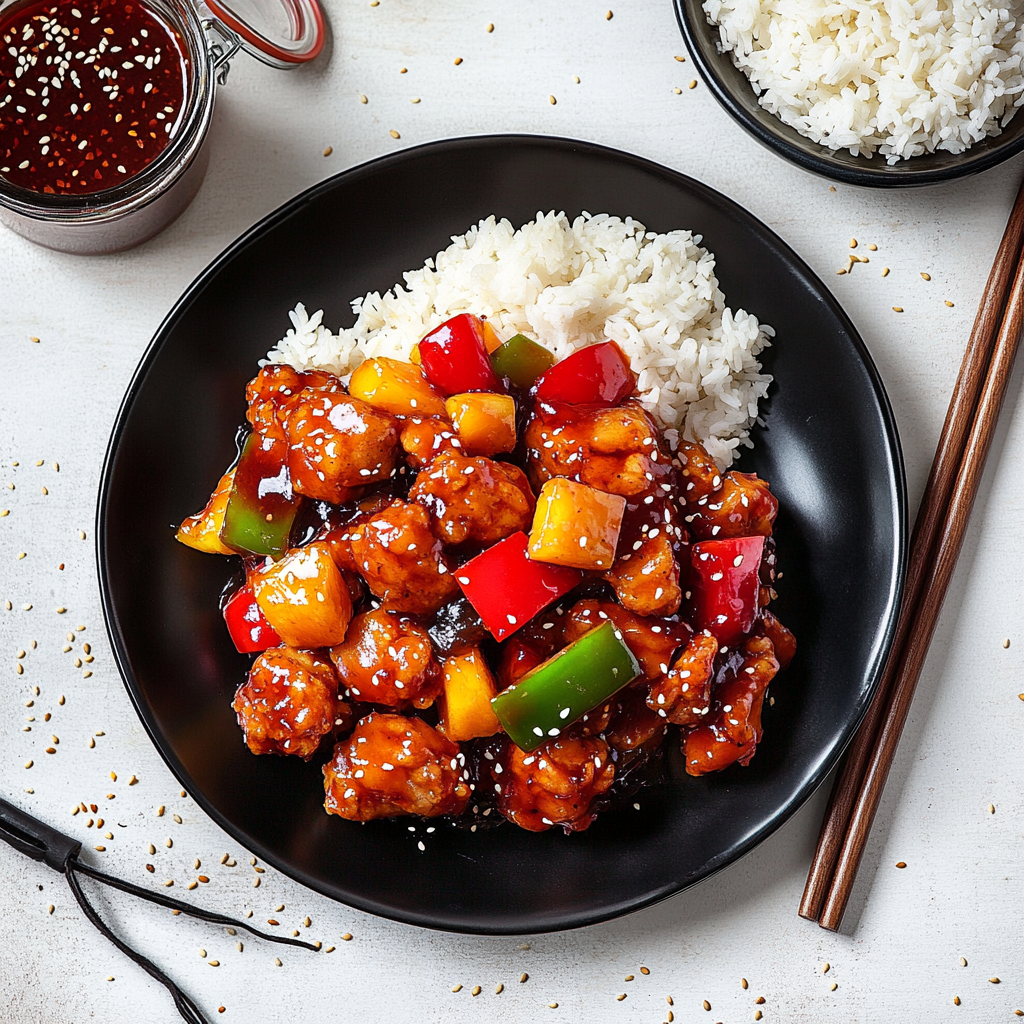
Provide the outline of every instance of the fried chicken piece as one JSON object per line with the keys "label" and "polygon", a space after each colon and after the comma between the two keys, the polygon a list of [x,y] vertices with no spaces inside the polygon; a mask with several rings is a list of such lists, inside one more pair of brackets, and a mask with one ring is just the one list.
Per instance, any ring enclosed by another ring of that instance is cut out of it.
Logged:
{"label": "fried chicken piece", "polygon": [[645,679],[652,680],[668,672],[673,652],[690,638],[690,629],[684,622],[674,623],[664,620],[644,618],[636,615],[614,602],[585,599],[576,603],[567,614],[564,630],[564,641],[568,645],[609,619],[621,633],[624,641],[638,661]]}
{"label": "fried chicken piece", "polygon": [[361,701],[398,707],[412,703],[419,707],[428,707],[441,691],[440,667],[433,656],[429,635],[425,629],[406,616],[390,613],[382,608],[359,614],[353,619],[343,642],[331,648],[330,657],[342,682],[353,697]]}
{"label": "fried chicken piece", "polygon": [[680,499],[692,505],[702,498],[712,495],[722,486],[722,476],[715,462],[700,443],[680,441],[676,455],[681,468],[680,473],[683,483]]}
{"label": "fried chicken piece", "polygon": [[298,371],[286,364],[268,364],[262,368],[255,378],[248,383],[246,388],[247,418],[255,430],[264,436],[281,441],[286,441],[283,420],[283,410],[290,400],[305,388],[315,388],[334,393],[344,393],[344,386],[339,378],[325,371]]}
{"label": "fried chicken piece", "polygon": [[771,640],[781,671],[787,667],[796,653],[797,646],[794,634],[780,622],[778,618],[769,609],[762,609],[760,625],[757,630]]}
{"label": "fried chicken piece", "polygon": [[593,800],[608,790],[613,781],[615,771],[607,744],[600,738],[565,735],[547,742],[528,754],[509,740],[491,770],[499,810],[509,820],[529,831],[542,831],[560,824],[567,832],[585,830],[596,816],[588,812]]}
{"label": "fried chicken piece", "polygon": [[300,494],[338,504],[350,499],[359,488],[388,479],[395,468],[399,452],[397,424],[393,417],[359,400],[335,391],[316,388],[304,388],[284,405],[281,412],[288,448],[288,467],[294,489]]}
{"label": "fried chicken piece", "polygon": [[625,688],[613,697],[609,723],[602,732],[602,736],[613,750],[621,754],[632,753],[643,748],[653,749],[659,746],[667,730],[666,720],[655,713],[646,704],[643,690],[635,686]]}
{"label": "fried chicken piece", "polygon": [[337,744],[331,760],[323,767],[326,812],[356,821],[409,814],[427,817],[462,813],[471,793],[464,758],[458,746],[421,719],[374,713],[360,720],[349,738]]}
{"label": "fried chicken piece", "polygon": [[438,416],[410,416],[402,425],[400,436],[400,443],[407,456],[409,465],[417,469],[425,467],[432,460],[444,452],[460,450],[462,446],[449,419]]}
{"label": "fried chicken piece", "polygon": [[712,710],[703,723],[684,735],[683,750],[687,774],[697,776],[722,769],[737,761],[746,766],[753,756],[762,734],[761,718],[765,689],[780,668],[772,643],[767,637],[752,637],[744,643],[742,660],[715,689]]}
{"label": "fried chicken piece", "polygon": [[520,530],[528,530],[535,503],[526,475],[516,466],[482,457],[470,457],[446,451],[419,473],[408,497],[430,511],[436,522],[438,532],[444,542],[454,546],[470,539],[487,544],[500,540]]}
{"label": "fried chicken piece", "polygon": [[702,497],[691,508],[690,529],[695,539],[702,540],[761,535],[771,537],[773,524],[778,511],[778,501],[770,492],[768,484],[753,474],[730,472],[725,475],[721,489],[711,497]]}
{"label": "fried chicken piece", "polygon": [[671,723],[687,727],[699,724],[710,711],[712,682],[714,673],[714,660],[718,650],[718,642],[709,631],[705,630],[694,635],[668,673],[656,679],[651,683],[646,702],[649,708]]}
{"label": "fried chicken piece", "polygon": [[429,514],[422,506],[395,500],[383,508],[346,526],[332,542],[332,552],[343,568],[354,570],[364,579],[372,593],[381,600],[388,610],[420,615],[432,614],[458,592],[457,584],[449,572],[443,556],[441,543],[431,532]]}
{"label": "fried chicken piece", "polygon": [[279,647],[264,652],[255,660],[246,682],[239,686],[232,703],[249,749],[255,754],[277,754],[294,755],[307,760],[313,757],[323,737],[337,726],[343,725],[349,714],[349,706],[338,699],[338,682],[332,664],[310,651]]}
{"label": "fried chicken piece", "polygon": [[644,537],[639,548],[619,558],[604,578],[612,585],[621,604],[628,610],[642,616],[669,616],[678,612],[683,594],[679,584],[680,572],[667,531],[659,530],[657,537]]}
{"label": "fried chicken piece", "polygon": [[618,407],[574,410],[553,415],[540,411],[532,417],[526,427],[527,471],[532,484],[538,491],[545,481],[553,477],[567,477],[607,492],[628,497],[643,492],[653,479],[657,463],[668,464],[668,458],[658,447],[659,432],[654,422],[638,403],[628,400]]}

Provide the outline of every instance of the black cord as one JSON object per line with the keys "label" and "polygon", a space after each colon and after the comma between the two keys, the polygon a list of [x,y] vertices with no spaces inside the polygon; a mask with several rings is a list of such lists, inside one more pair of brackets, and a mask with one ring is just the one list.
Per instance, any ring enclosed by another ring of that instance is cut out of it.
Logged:
{"label": "black cord", "polygon": [[112,932],[89,902],[81,887],[77,873],[153,903],[210,923],[242,929],[259,938],[316,951],[317,947],[301,940],[264,933],[243,922],[197,908],[162,894],[150,891],[102,872],[79,861],[74,855],[67,859],[64,872],[72,892],[85,915],[96,928],[123,953],[169,991],[182,1018],[188,1024],[210,1024],[198,1008],[185,993],[153,963],[130,947]]}
{"label": "black cord", "polygon": [[74,858],[70,863],[77,870],[100,882],[153,903],[210,923],[243,929],[253,935],[268,941],[286,944],[316,951],[317,946],[301,940],[262,932],[243,922],[215,913],[203,910],[160,893],[154,892],[106,874]]}
{"label": "black cord", "polygon": [[82,866],[72,859],[68,862],[65,874],[72,892],[84,913],[99,931],[123,953],[169,991],[180,1014],[186,1024],[210,1024],[187,995],[149,960],[134,950],[121,940],[109,929],[89,902],[82,890],[75,872]]}

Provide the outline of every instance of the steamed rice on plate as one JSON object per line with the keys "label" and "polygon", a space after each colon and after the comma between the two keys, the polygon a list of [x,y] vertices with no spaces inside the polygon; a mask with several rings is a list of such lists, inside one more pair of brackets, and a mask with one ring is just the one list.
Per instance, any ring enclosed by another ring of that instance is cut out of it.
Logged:
{"label": "steamed rice on plate", "polygon": [[1000,5],[979,0],[704,0],[703,7],[710,23],[720,28],[720,47],[748,77],[761,105],[806,137],[832,150],[844,150],[869,158],[877,151],[890,164],[937,150],[957,154],[1004,129],[1024,99],[1021,25],[1024,3]]}
{"label": "steamed rice on plate", "polygon": [[290,314],[293,327],[268,355],[269,363],[287,363],[300,370],[325,369],[345,376],[367,357],[408,358],[417,341],[450,317],[464,312],[486,317],[503,341],[519,333],[541,344],[560,360],[576,348],[607,340],[616,341],[630,359],[643,405],[668,429],[668,437],[701,442],[722,468],[727,468],[750,441],[748,435],[772,378],[762,372],[757,357],[775,332],[749,312],[729,308],[715,276],[715,256],[700,245],[701,238],[684,229],[657,234],[631,218],[584,214],[571,221],[563,214],[548,213],[516,230],[507,220],[485,219],[420,268],[404,273],[404,286],[353,300],[356,324],[335,334],[322,323],[322,311],[309,316],[301,304]]}

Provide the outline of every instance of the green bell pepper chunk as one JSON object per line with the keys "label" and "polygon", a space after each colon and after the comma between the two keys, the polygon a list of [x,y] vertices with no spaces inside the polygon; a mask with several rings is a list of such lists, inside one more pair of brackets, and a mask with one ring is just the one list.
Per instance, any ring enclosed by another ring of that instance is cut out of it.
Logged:
{"label": "green bell pepper chunk", "polygon": [[287,550],[292,527],[302,499],[294,492],[285,460],[285,445],[254,432],[246,440],[235,471],[220,536],[226,545],[241,553],[278,557]]}
{"label": "green bell pepper chunk", "polygon": [[506,377],[522,390],[529,390],[540,376],[556,363],[556,359],[550,351],[522,335],[518,334],[497,348],[491,355],[492,366],[498,377]]}
{"label": "green bell pepper chunk", "polygon": [[585,714],[597,707],[640,675],[640,666],[613,623],[608,621],[549,659],[492,700],[492,707],[505,730],[520,749],[528,752],[555,737]]}

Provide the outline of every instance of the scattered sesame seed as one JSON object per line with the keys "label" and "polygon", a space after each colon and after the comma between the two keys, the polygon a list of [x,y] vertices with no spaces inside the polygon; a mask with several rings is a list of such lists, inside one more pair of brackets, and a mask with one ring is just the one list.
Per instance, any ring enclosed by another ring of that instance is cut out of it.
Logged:
{"label": "scattered sesame seed", "polygon": [[837,989],[838,985],[837,983],[833,982],[830,987],[830,991],[834,991]]}
{"label": "scattered sesame seed", "polygon": [[697,85],[698,84],[696,79],[690,81],[688,88],[691,90],[695,89]]}
{"label": "scattered sesame seed", "polygon": [[452,993],[457,993],[461,990],[463,986],[461,984],[457,984],[451,988]]}
{"label": "scattered sesame seed", "polygon": [[945,300],[945,304],[947,307],[954,308],[954,303],[948,300]]}
{"label": "scattered sesame seed", "polygon": [[627,998],[627,994],[626,993],[622,993],[616,996],[616,1000],[621,1002]]}
{"label": "scattered sesame seed", "polygon": [[705,999],[702,1004],[705,1011],[711,1011],[711,1005],[709,1001]]}
{"label": "scattered sesame seed", "polygon": [[961,1005],[961,1002],[959,996],[954,996],[953,1000],[953,1004],[957,1006]]}
{"label": "scattered sesame seed", "polygon": [[48,904],[48,914],[52,915],[53,914],[55,909],[54,905],[50,904],[49,906]]}
{"label": "scattered sesame seed", "polygon": [[471,995],[475,997],[479,995],[482,991],[481,986],[478,985],[473,987],[471,991]]}
{"label": "scattered sesame seed", "polygon": [[667,995],[669,996],[666,996],[666,1001],[670,1006],[674,1005],[673,997],[671,995]]}
{"label": "scattered sesame seed", "polygon": [[549,1002],[548,1007],[552,1009],[554,1009],[558,1008],[559,1003],[552,1001],[554,1002]]}
{"label": "scattered sesame seed", "polygon": [[462,64],[461,63],[463,62],[463,58],[459,57],[456,57],[453,62],[453,64],[457,66]]}
{"label": "scattered sesame seed", "polygon": [[641,965],[640,970],[641,974],[645,975],[645,976],[650,974],[650,970],[646,967]]}
{"label": "scattered sesame seed", "polygon": [[675,55],[674,60],[681,63],[685,62],[686,59],[685,56],[679,55]]}
{"label": "scattered sesame seed", "polygon": [[556,105],[557,101],[555,96],[551,95],[549,95],[548,100],[549,98],[549,103],[552,105]]}
{"label": "scattered sesame seed", "polygon": [[492,23],[488,23],[486,27],[486,32],[491,34],[494,30],[494,24]]}
{"label": "scattered sesame seed", "polygon": [[754,1021],[758,1021],[762,1019],[762,1011],[756,1010],[754,1014]]}
{"label": "scattered sesame seed", "polygon": [[745,991],[748,987],[748,982],[746,978],[741,978],[740,984]]}
{"label": "scattered sesame seed", "polygon": [[674,87],[673,90],[674,94],[678,95],[682,95],[682,91],[679,87]]}
{"label": "scattered sesame seed", "polygon": [[399,132],[393,129],[391,129],[389,133],[393,139],[398,139],[401,137]]}
{"label": "scattered sesame seed", "polygon": [[1006,649],[1010,647],[1010,640],[1008,639],[1004,639],[1002,643],[1002,648]]}
{"label": "scattered sesame seed", "polygon": [[333,146],[327,146],[323,151],[323,157],[329,157],[333,152]]}
{"label": "scattered sesame seed", "polygon": [[887,276],[888,276],[889,272],[890,272],[888,267],[884,267],[882,271],[881,275],[883,278]]}
{"label": "scattered sesame seed", "polygon": [[932,280],[930,274],[923,272],[922,272],[920,276],[921,276],[923,280],[928,281]]}
{"label": "scattered sesame seed", "polygon": [[760,996],[755,999],[755,1005],[765,1005],[766,1000],[764,996]]}
{"label": "scattered sesame seed", "polygon": [[897,862],[895,866],[899,869],[903,869],[907,867],[907,866],[906,862],[900,861],[898,862]]}
{"label": "scattered sesame seed", "polygon": [[528,981],[529,977],[528,973],[524,972],[521,976],[519,980],[520,983],[524,983]]}
{"label": "scattered sesame seed", "polygon": [[344,941],[351,941],[353,937],[352,933],[346,932],[340,937]]}
{"label": "scattered sesame seed", "polygon": [[992,977],[988,979],[990,983],[995,984],[999,984],[1000,982],[1000,978],[996,977]]}
{"label": "scattered sesame seed", "polygon": [[[29,340],[33,343],[37,343],[37,345],[40,341],[41,340],[37,337],[30,337]],[[107,979],[110,980],[114,980],[112,979]]]}
{"label": "scattered sesame seed", "polygon": [[901,313],[905,311],[904,310],[903,307],[896,306],[892,306],[892,310],[897,313]]}
{"label": "scattered sesame seed", "polygon": [[613,12],[609,9],[606,13],[606,20],[612,20],[613,16]]}
{"label": "scattered sesame seed", "polygon": [[829,972],[830,968],[830,964],[827,962],[823,964],[822,971],[823,974],[827,974]]}
{"label": "scattered sesame seed", "polygon": [[368,104],[368,99],[366,95],[360,95],[359,99],[360,103],[364,104]]}
{"label": "scattered sesame seed", "polygon": [[504,990],[504,986],[501,982],[496,987],[495,994],[501,994]]}
{"label": "scattered sesame seed", "polygon": [[164,805],[160,805],[156,811],[156,816],[159,817],[163,816],[165,809]]}
{"label": "scattered sesame seed", "polygon": [[279,967],[283,966],[282,965],[282,961],[279,958],[275,958],[275,965]]}

